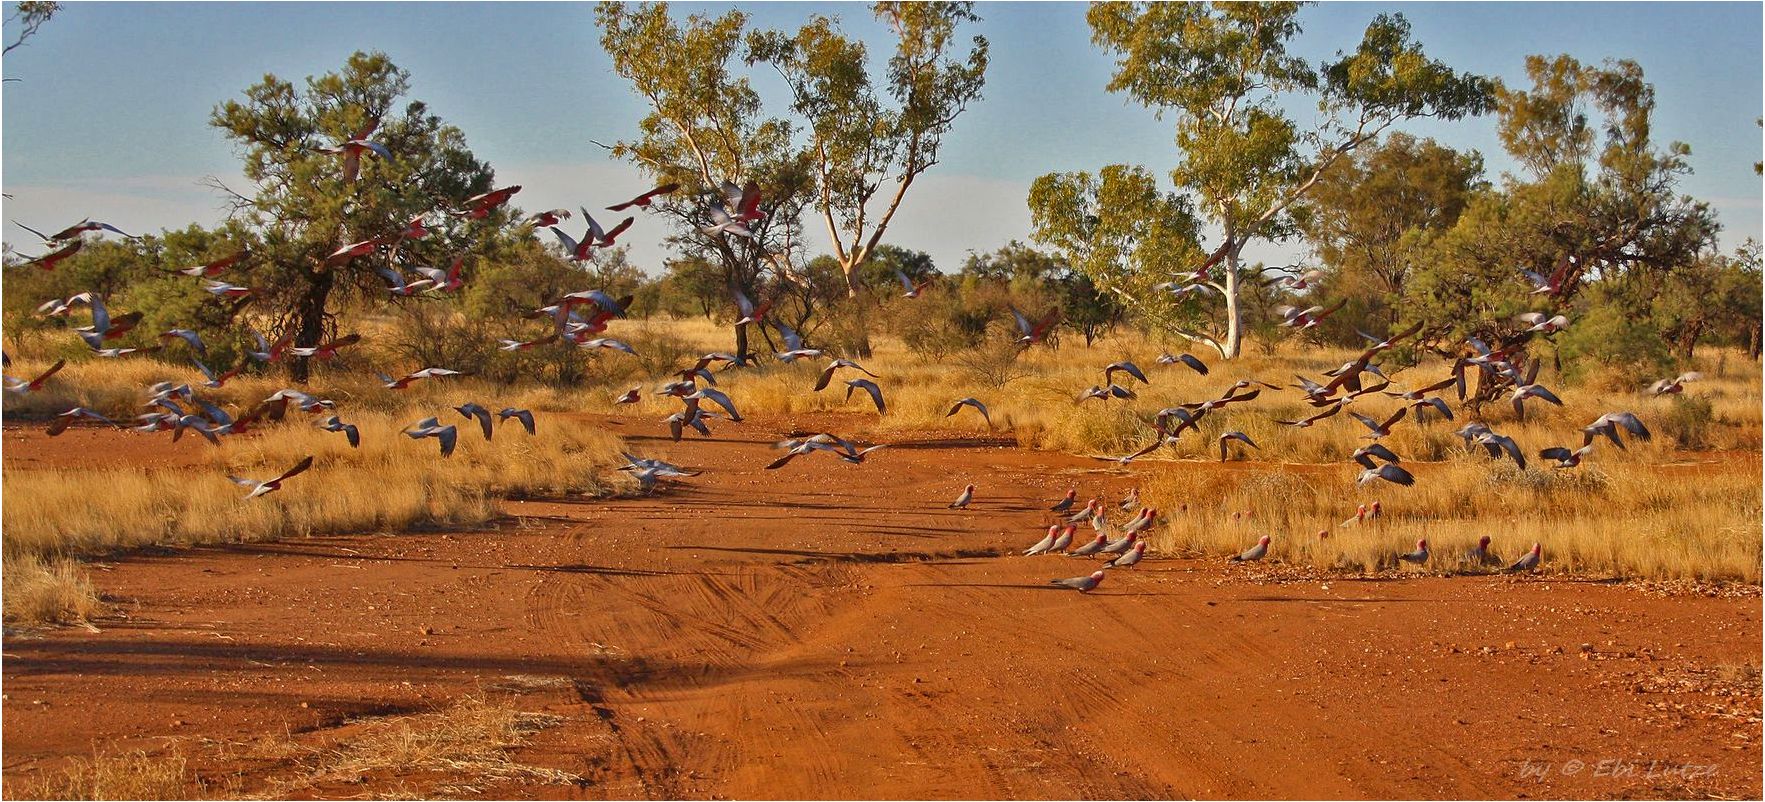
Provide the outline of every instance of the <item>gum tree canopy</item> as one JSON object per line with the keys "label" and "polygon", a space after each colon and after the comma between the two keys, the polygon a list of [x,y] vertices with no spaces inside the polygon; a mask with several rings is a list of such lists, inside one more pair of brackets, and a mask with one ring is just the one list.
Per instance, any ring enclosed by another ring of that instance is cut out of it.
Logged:
{"label": "gum tree canopy", "polygon": [[[1175,187],[1189,199],[1197,216],[1221,230],[1222,242],[1211,248],[1210,269],[1195,279],[1213,289],[1211,302],[1224,306],[1211,330],[1172,329],[1182,335],[1211,345],[1226,359],[1239,355],[1244,333],[1242,299],[1262,268],[1248,268],[1239,258],[1244,244],[1253,239],[1282,239],[1296,232],[1290,212],[1331,165],[1400,121],[1420,117],[1456,118],[1486,112],[1491,106],[1491,82],[1426,58],[1401,15],[1379,15],[1367,27],[1358,47],[1316,67],[1287,53],[1286,44],[1300,32],[1299,3],[1147,3],[1110,2],[1093,5],[1087,13],[1095,43],[1118,58],[1110,88],[1175,118],[1179,163],[1170,175]],[[1317,120],[1304,128],[1281,105],[1296,98],[1315,98],[1319,112]],[[1139,288],[1179,278],[1177,273],[1137,280]]]}

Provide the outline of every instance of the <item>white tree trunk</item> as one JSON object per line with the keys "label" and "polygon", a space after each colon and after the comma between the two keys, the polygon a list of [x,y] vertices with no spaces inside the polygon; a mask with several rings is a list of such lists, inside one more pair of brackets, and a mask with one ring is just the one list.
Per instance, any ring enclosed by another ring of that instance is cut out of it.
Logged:
{"label": "white tree trunk", "polygon": [[1226,321],[1224,338],[1221,344],[1222,357],[1229,360],[1237,358],[1240,354],[1243,335],[1242,324],[1242,312],[1239,302],[1240,281],[1239,266],[1239,257],[1235,250],[1225,259],[1225,307]]}

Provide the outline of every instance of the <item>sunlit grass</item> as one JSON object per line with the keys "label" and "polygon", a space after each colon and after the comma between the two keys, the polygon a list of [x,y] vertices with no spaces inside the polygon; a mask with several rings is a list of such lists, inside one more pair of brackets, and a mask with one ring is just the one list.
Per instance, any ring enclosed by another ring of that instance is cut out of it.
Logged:
{"label": "sunlit grass", "polygon": [[[351,449],[341,435],[315,429],[297,412],[290,421],[259,436],[240,435],[211,452],[209,469],[170,471],[129,467],[100,470],[6,470],[4,488],[4,545],[6,554],[90,554],[114,548],[163,543],[235,542],[353,531],[396,531],[424,525],[478,524],[496,515],[495,499],[507,495],[606,491],[604,471],[618,460],[619,439],[593,427],[552,425],[534,437],[510,426],[487,442],[461,419],[459,447],[452,457],[442,459],[434,439],[414,441],[399,433],[409,417],[361,411],[350,418],[361,430],[361,448]],[[227,480],[228,473],[264,480],[276,476],[307,455],[315,456],[313,469],[288,481],[280,491],[246,501],[246,490]]]}
{"label": "sunlit grass", "polygon": [[[1511,562],[1537,542],[1544,546],[1543,571],[1582,575],[1760,581],[1761,472],[1757,458],[1724,458],[1677,465],[1624,462],[1584,465],[1573,472],[1534,467],[1522,472],[1509,463],[1492,463],[1480,455],[1463,455],[1443,462],[1410,465],[1418,484],[1406,488],[1379,482],[1364,488],[1354,486],[1355,465],[1301,466],[1254,472],[1228,466],[1206,465],[1161,466],[1148,478],[1143,497],[1168,514],[1168,524],[1151,539],[1155,547],[1171,553],[1224,557],[1249,547],[1262,534],[1272,535],[1269,559],[1333,569],[1372,570],[1394,567],[1396,554],[1412,549],[1417,538],[1427,538],[1433,555],[1426,570],[1444,572],[1467,570],[1460,559],[1484,534],[1492,537],[1492,550]],[[1376,520],[1343,525],[1360,506],[1380,501],[1385,515]]]}

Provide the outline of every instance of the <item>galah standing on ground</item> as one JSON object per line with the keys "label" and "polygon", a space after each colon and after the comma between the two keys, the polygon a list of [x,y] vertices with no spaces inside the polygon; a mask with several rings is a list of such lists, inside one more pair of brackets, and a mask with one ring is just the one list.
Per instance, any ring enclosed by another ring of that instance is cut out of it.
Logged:
{"label": "galah standing on ground", "polygon": [[973,498],[975,489],[975,485],[969,484],[957,498],[947,506],[954,509],[964,509],[969,505]]}
{"label": "galah standing on ground", "polygon": [[1146,548],[1146,541],[1137,541],[1132,549],[1106,564],[1104,568],[1131,567],[1143,559]]}
{"label": "galah standing on ground", "polygon": [[1466,553],[1466,561],[1472,564],[1489,567],[1497,567],[1503,565],[1504,561],[1498,556],[1492,553],[1489,549],[1492,537],[1484,535],[1479,538],[1478,544]]}
{"label": "galah standing on ground", "polygon": [[1088,576],[1051,580],[1049,584],[1075,589],[1082,593],[1087,593],[1099,586],[1105,575],[1104,571],[1098,570]]}
{"label": "galah standing on ground", "polygon": [[1068,490],[1064,497],[1048,509],[1051,511],[1058,512],[1063,512],[1071,508],[1076,501],[1076,488]]}
{"label": "galah standing on ground", "polygon": [[1026,556],[1042,554],[1050,551],[1061,529],[1060,524],[1054,524],[1049,527],[1045,536],[1022,553]]}
{"label": "galah standing on ground", "polygon": [[1414,563],[1419,565],[1427,562],[1430,556],[1427,540],[1424,538],[1417,541],[1415,550],[1411,552],[1399,554],[1398,559],[1404,562]]}
{"label": "galah standing on ground", "polygon": [[1051,546],[1048,550],[1048,553],[1060,553],[1065,551],[1069,547],[1073,540],[1076,530],[1076,526],[1072,524],[1067,524],[1060,527],[1060,532]]}
{"label": "galah standing on ground", "polygon": [[1115,541],[1107,543],[1098,553],[1103,554],[1119,554],[1126,551],[1134,546],[1138,541],[1138,533],[1130,533]]}
{"label": "galah standing on ground", "polygon": [[1079,548],[1068,553],[1068,556],[1079,557],[1090,556],[1099,553],[1107,544],[1107,537],[1102,534],[1098,534],[1094,540]]}
{"label": "galah standing on ground", "polygon": [[1264,535],[1259,538],[1257,544],[1242,552],[1231,557],[1230,561],[1235,562],[1258,561],[1263,559],[1267,554],[1271,536]]}
{"label": "galah standing on ground", "polygon": [[1535,542],[1530,552],[1520,558],[1505,570],[1510,573],[1525,572],[1535,569],[1541,561],[1541,544]]}

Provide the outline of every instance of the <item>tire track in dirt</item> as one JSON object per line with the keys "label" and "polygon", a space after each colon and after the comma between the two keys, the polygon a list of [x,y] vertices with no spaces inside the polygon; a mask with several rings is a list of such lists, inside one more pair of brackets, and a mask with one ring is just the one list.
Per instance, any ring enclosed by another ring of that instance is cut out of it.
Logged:
{"label": "tire track in dirt", "polygon": [[[588,777],[586,787],[498,788],[509,794],[604,797],[1465,797],[1650,795],[1646,787],[1601,785],[1587,777],[1520,783],[1512,769],[1539,742],[1566,757],[1629,742],[1724,767],[1714,780],[1679,792],[1757,795],[1759,745],[1686,717],[1663,729],[1660,698],[1639,699],[1626,690],[1642,659],[1576,660],[1575,643],[1709,668],[1757,658],[1758,600],[1652,599],[1622,588],[1481,578],[1266,584],[1256,568],[1153,558],[1088,596],[1048,588],[1046,580],[1090,571],[1088,560],[1015,555],[1047,526],[1046,504],[1076,482],[1084,497],[1119,498],[1134,476],[1083,459],[970,442],[883,451],[864,466],[804,461],[770,472],[767,437],[792,430],[853,432],[868,416],[811,415],[748,422],[733,440],[634,440],[633,451],[709,470],[647,499],[536,499],[506,505],[515,520],[497,531],[333,538],[122,559],[98,581],[131,609],[129,621],[101,622],[103,632],[6,638],[6,772],[9,780],[102,742],[164,750],[166,735],[238,740],[286,726],[296,733],[389,706],[412,710],[537,676],[559,687],[519,697],[565,718],[518,757]],[[1512,710],[1467,686],[1583,701],[1569,709]],[[943,506],[969,480],[982,488],[968,511]],[[89,698],[109,701],[103,713],[80,709]]]}

